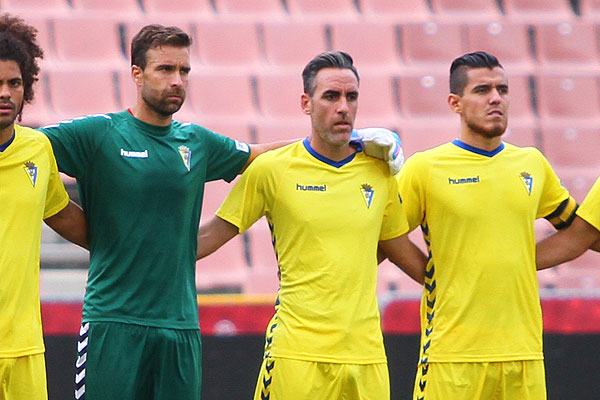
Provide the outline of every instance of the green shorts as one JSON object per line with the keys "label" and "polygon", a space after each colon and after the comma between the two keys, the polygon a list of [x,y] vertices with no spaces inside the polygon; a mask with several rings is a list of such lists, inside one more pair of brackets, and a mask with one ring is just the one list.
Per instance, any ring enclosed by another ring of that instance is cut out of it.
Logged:
{"label": "green shorts", "polygon": [[78,355],[76,363],[75,392],[75,399],[99,400],[116,399],[139,400],[179,400],[183,399],[198,400],[201,395],[201,336],[199,330],[184,330],[160,328],[113,322],[92,322],[82,324],[78,346]]}
{"label": "green shorts", "polygon": [[546,389],[544,360],[530,360],[528,361],[480,362],[452,363],[427,363],[419,365],[417,373],[413,399],[424,400],[450,399],[457,400],[546,400]]}

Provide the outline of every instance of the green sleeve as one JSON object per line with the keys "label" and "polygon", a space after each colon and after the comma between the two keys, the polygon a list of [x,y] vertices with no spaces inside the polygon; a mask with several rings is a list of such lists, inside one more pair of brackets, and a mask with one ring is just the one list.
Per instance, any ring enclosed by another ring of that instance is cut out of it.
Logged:
{"label": "green sleeve", "polygon": [[248,144],[223,136],[208,130],[203,130],[202,134],[206,142],[208,151],[207,181],[219,180],[222,179],[230,182],[239,174],[246,163],[250,155],[250,148]]}
{"label": "green sleeve", "polygon": [[107,115],[92,116],[63,121],[57,124],[49,125],[39,129],[50,139],[59,170],[75,178],[82,178],[98,144],[104,133],[111,123],[111,117]]}

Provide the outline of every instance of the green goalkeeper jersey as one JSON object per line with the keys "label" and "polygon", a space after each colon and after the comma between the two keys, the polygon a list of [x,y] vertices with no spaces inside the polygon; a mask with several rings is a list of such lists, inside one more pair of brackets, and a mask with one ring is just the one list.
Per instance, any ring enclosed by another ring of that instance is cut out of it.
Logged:
{"label": "green goalkeeper jersey", "polygon": [[110,321],[179,329],[198,329],[198,320],[195,281],[195,266],[197,239],[205,182],[220,179],[231,180],[241,171],[249,156],[249,145],[219,135],[195,124],[173,121],[169,126],[161,127],[143,123],[125,111],[119,113],[91,116],[66,121],[40,129],[50,138],[60,170],[77,179],[79,192],[88,223],[90,250],[90,266],[83,310],[83,321]]}

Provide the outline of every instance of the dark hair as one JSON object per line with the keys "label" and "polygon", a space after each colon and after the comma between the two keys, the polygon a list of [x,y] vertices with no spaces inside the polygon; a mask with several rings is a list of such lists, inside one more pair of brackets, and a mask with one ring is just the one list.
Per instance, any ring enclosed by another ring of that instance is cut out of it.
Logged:
{"label": "dark hair", "polygon": [[332,68],[349,69],[353,72],[359,82],[359,76],[356,68],[353,64],[353,59],[349,54],[339,51],[328,51],[320,54],[314,57],[305,67],[302,73],[304,92],[310,96],[313,96],[316,85],[316,76],[319,71],[324,68]]}
{"label": "dark hair", "polygon": [[188,47],[192,45],[192,40],[190,36],[178,27],[173,26],[167,27],[155,24],[145,26],[136,34],[131,43],[131,65],[137,65],[144,71],[147,61],[146,54],[149,49],[165,45],[179,47]]}
{"label": "dark hair", "polygon": [[467,83],[467,71],[471,69],[480,68],[487,68],[491,70],[496,67],[503,68],[496,57],[488,53],[481,51],[469,53],[455,59],[452,63],[450,69],[450,92],[457,95],[462,96]]}
{"label": "dark hair", "polygon": [[0,15],[0,60],[6,60],[15,61],[19,66],[23,82],[24,90],[24,102],[30,103],[34,97],[33,85],[38,79],[38,75],[40,70],[37,62],[37,58],[43,58],[43,51],[36,42],[37,29],[32,26],[26,24],[23,19],[6,14]]}

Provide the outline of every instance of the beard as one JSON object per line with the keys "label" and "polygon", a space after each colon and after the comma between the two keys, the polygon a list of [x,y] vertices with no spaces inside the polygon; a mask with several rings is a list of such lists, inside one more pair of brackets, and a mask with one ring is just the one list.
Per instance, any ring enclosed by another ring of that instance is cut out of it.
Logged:
{"label": "beard", "polygon": [[488,138],[492,138],[496,137],[501,136],[505,133],[507,125],[506,122],[503,124],[495,124],[490,128],[486,128],[483,126],[466,120],[467,127],[472,131],[484,137]]}
{"label": "beard", "polygon": [[4,101],[0,102],[0,104],[9,104],[13,106],[13,112],[11,116],[6,119],[0,119],[0,129],[4,129],[12,125],[18,117],[19,122],[20,122],[24,104],[24,99],[21,103],[19,107],[15,107],[15,105],[12,101],[8,100],[9,101]]}
{"label": "beard", "polygon": [[[182,106],[185,99],[185,91],[182,89],[164,93],[157,95],[156,91],[151,89],[147,90],[142,90],[142,98],[149,108],[161,116],[168,117],[177,112]],[[181,96],[182,100],[180,104],[167,100],[168,97],[173,95]]]}

